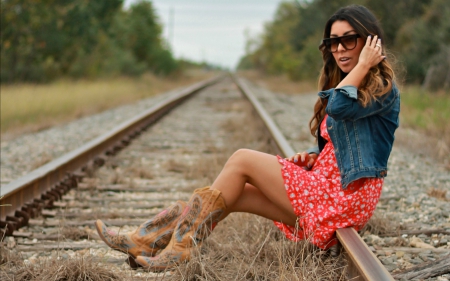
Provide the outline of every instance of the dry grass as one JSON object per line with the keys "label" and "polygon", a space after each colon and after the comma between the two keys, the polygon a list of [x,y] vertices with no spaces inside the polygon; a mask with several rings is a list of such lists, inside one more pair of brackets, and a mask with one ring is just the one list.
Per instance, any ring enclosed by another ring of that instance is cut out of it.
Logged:
{"label": "dry grass", "polygon": [[180,160],[169,159],[165,164],[164,167],[165,170],[177,173],[184,173],[190,169],[189,165],[185,163]]}
{"label": "dry grass", "polygon": [[4,242],[0,242],[0,266],[7,263],[14,263],[14,262],[19,260],[19,255],[15,252],[10,251],[6,246],[6,243]]}
{"label": "dry grass", "polygon": [[370,234],[379,236],[382,235],[389,233],[394,233],[398,231],[399,231],[399,222],[394,218],[390,217],[386,217],[382,214],[376,211],[375,212],[373,216],[372,216],[368,222],[360,232],[361,233],[365,234],[370,233]]}
{"label": "dry grass", "polygon": [[447,199],[447,190],[435,188],[433,187],[426,193],[431,197],[432,197],[436,198],[440,200],[446,201],[450,201],[448,197]]}
{"label": "dry grass", "polygon": [[[49,280],[64,281],[76,281],[81,280],[92,281],[115,280],[133,280],[127,278],[131,277],[108,265],[106,266],[101,263],[97,257],[89,254],[78,252],[74,256],[68,255],[62,250],[55,251],[51,256],[34,256],[27,259],[19,252],[0,239],[0,280],[29,281],[45,281]],[[59,231],[63,239],[78,240],[89,239],[89,234],[87,230],[74,227],[70,227],[62,225]]]}
{"label": "dry grass", "polygon": [[72,81],[68,80],[62,80],[48,84],[27,84],[1,85],[1,127],[2,139],[11,138],[25,132],[35,132],[59,124],[121,105],[132,102],[177,88],[181,87],[212,77],[215,73],[199,72],[191,72],[176,78],[163,78],[148,74],[136,79],[123,77],[93,81],[87,80]]}
{"label": "dry grass", "polygon": [[64,239],[77,240],[87,239],[89,238],[89,234],[85,229],[81,229],[77,227],[66,227],[68,226],[61,228],[61,234],[63,235]]}
{"label": "dry grass", "polygon": [[132,177],[136,177],[142,179],[153,179],[154,177],[154,175],[151,168],[140,163],[136,165],[132,165],[130,168],[126,169],[125,174],[130,176]]}
{"label": "dry grass", "polygon": [[317,86],[315,81],[294,81],[290,80],[287,76],[283,75],[277,76],[268,76],[261,73],[253,70],[247,71],[240,71],[237,75],[244,77],[261,86],[268,89],[273,92],[277,93],[292,94],[301,94],[306,93],[317,92]]}
{"label": "dry grass", "polygon": [[296,243],[288,240],[279,231],[272,222],[266,219],[247,214],[231,214],[228,218],[220,223],[212,234],[205,242],[204,246],[194,256],[189,263],[178,266],[172,276],[168,276],[163,280],[290,280],[344,280],[344,269],[341,264],[342,260],[330,257],[325,252],[314,247],[306,241]]}
{"label": "dry grass", "polygon": [[119,273],[114,272],[109,268],[102,266],[98,262],[94,261],[95,257],[88,255],[78,255],[66,259],[61,257],[52,258],[54,257],[37,259],[33,262],[25,262],[21,256],[10,251],[0,246],[0,251],[2,255],[0,267],[0,280],[29,281],[45,281],[49,280],[62,281],[76,281],[81,280],[92,281],[115,280],[125,280],[126,277]]}
{"label": "dry grass", "polygon": [[231,155],[231,151],[223,154],[212,154],[208,157],[203,157],[199,159],[194,166],[189,167],[189,170],[186,171],[185,177],[188,179],[201,179],[205,182],[212,183],[218,175],[221,169],[230,155]]}

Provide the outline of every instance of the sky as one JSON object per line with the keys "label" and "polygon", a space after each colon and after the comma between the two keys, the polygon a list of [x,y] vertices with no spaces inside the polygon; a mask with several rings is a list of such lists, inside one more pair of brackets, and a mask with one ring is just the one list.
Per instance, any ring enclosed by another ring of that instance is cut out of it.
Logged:
{"label": "sky", "polygon": [[[281,0],[153,0],[152,2],[163,26],[163,36],[169,43],[176,58],[185,58],[199,62],[203,61],[231,69],[236,67],[240,59],[245,53],[246,33],[253,37],[263,32],[265,22],[271,21]],[[125,9],[131,5],[140,0],[125,0]]]}

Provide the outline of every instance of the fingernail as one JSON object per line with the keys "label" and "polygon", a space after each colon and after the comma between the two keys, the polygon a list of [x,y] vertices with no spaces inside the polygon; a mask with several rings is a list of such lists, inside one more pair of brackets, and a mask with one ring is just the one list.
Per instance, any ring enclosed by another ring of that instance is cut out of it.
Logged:
{"label": "fingernail", "polygon": [[298,159],[294,159],[294,163],[297,163],[298,161]]}
{"label": "fingernail", "polygon": [[387,57],[385,55],[383,59],[386,59]]}
{"label": "fingernail", "polygon": [[311,164],[308,164],[307,167],[310,168],[311,168]]}
{"label": "fingernail", "polygon": [[369,33],[368,37],[372,37]]}

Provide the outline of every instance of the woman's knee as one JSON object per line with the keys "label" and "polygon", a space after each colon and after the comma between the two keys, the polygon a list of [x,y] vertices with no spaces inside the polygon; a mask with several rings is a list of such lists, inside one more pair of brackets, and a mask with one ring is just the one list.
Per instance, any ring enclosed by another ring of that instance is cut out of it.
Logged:
{"label": "woman's knee", "polygon": [[248,161],[248,160],[255,151],[248,149],[240,149],[236,151],[230,156],[230,157],[227,162],[227,164],[236,165],[245,165],[246,161]]}

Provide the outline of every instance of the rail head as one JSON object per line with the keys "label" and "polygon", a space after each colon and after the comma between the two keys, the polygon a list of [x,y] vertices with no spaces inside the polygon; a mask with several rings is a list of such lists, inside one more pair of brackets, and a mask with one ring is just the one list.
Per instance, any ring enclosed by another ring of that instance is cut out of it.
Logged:
{"label": "rail head", "polygon": [[349,268],[349,272],[355,272],[355,270],[361,274],[362,280],[366,280],[373,281],[371,280],[384,281],[393,281],[393,278],[386,269],[376,257],[364,242],[354,228],[343,228],[337,230],[336,233],[337,237],[347,253],[348,257],[352,261],[349,261],[349,265],[355,268]]}
{"label": "rail head", "polygon": [[[348,256],[348,276],[350,280],[383,281],[394,280],[387,270],[370,250],[366,244],[358,234],[354,228],[337,229],[337,237]],[[254,106],[255,110],[256,110],[274,138],[282,157],[287,157],[293,155],[295,152],[269,115],[254,95],[249,87],[243,80],[233,76],[235,82],[241,91]]]}

